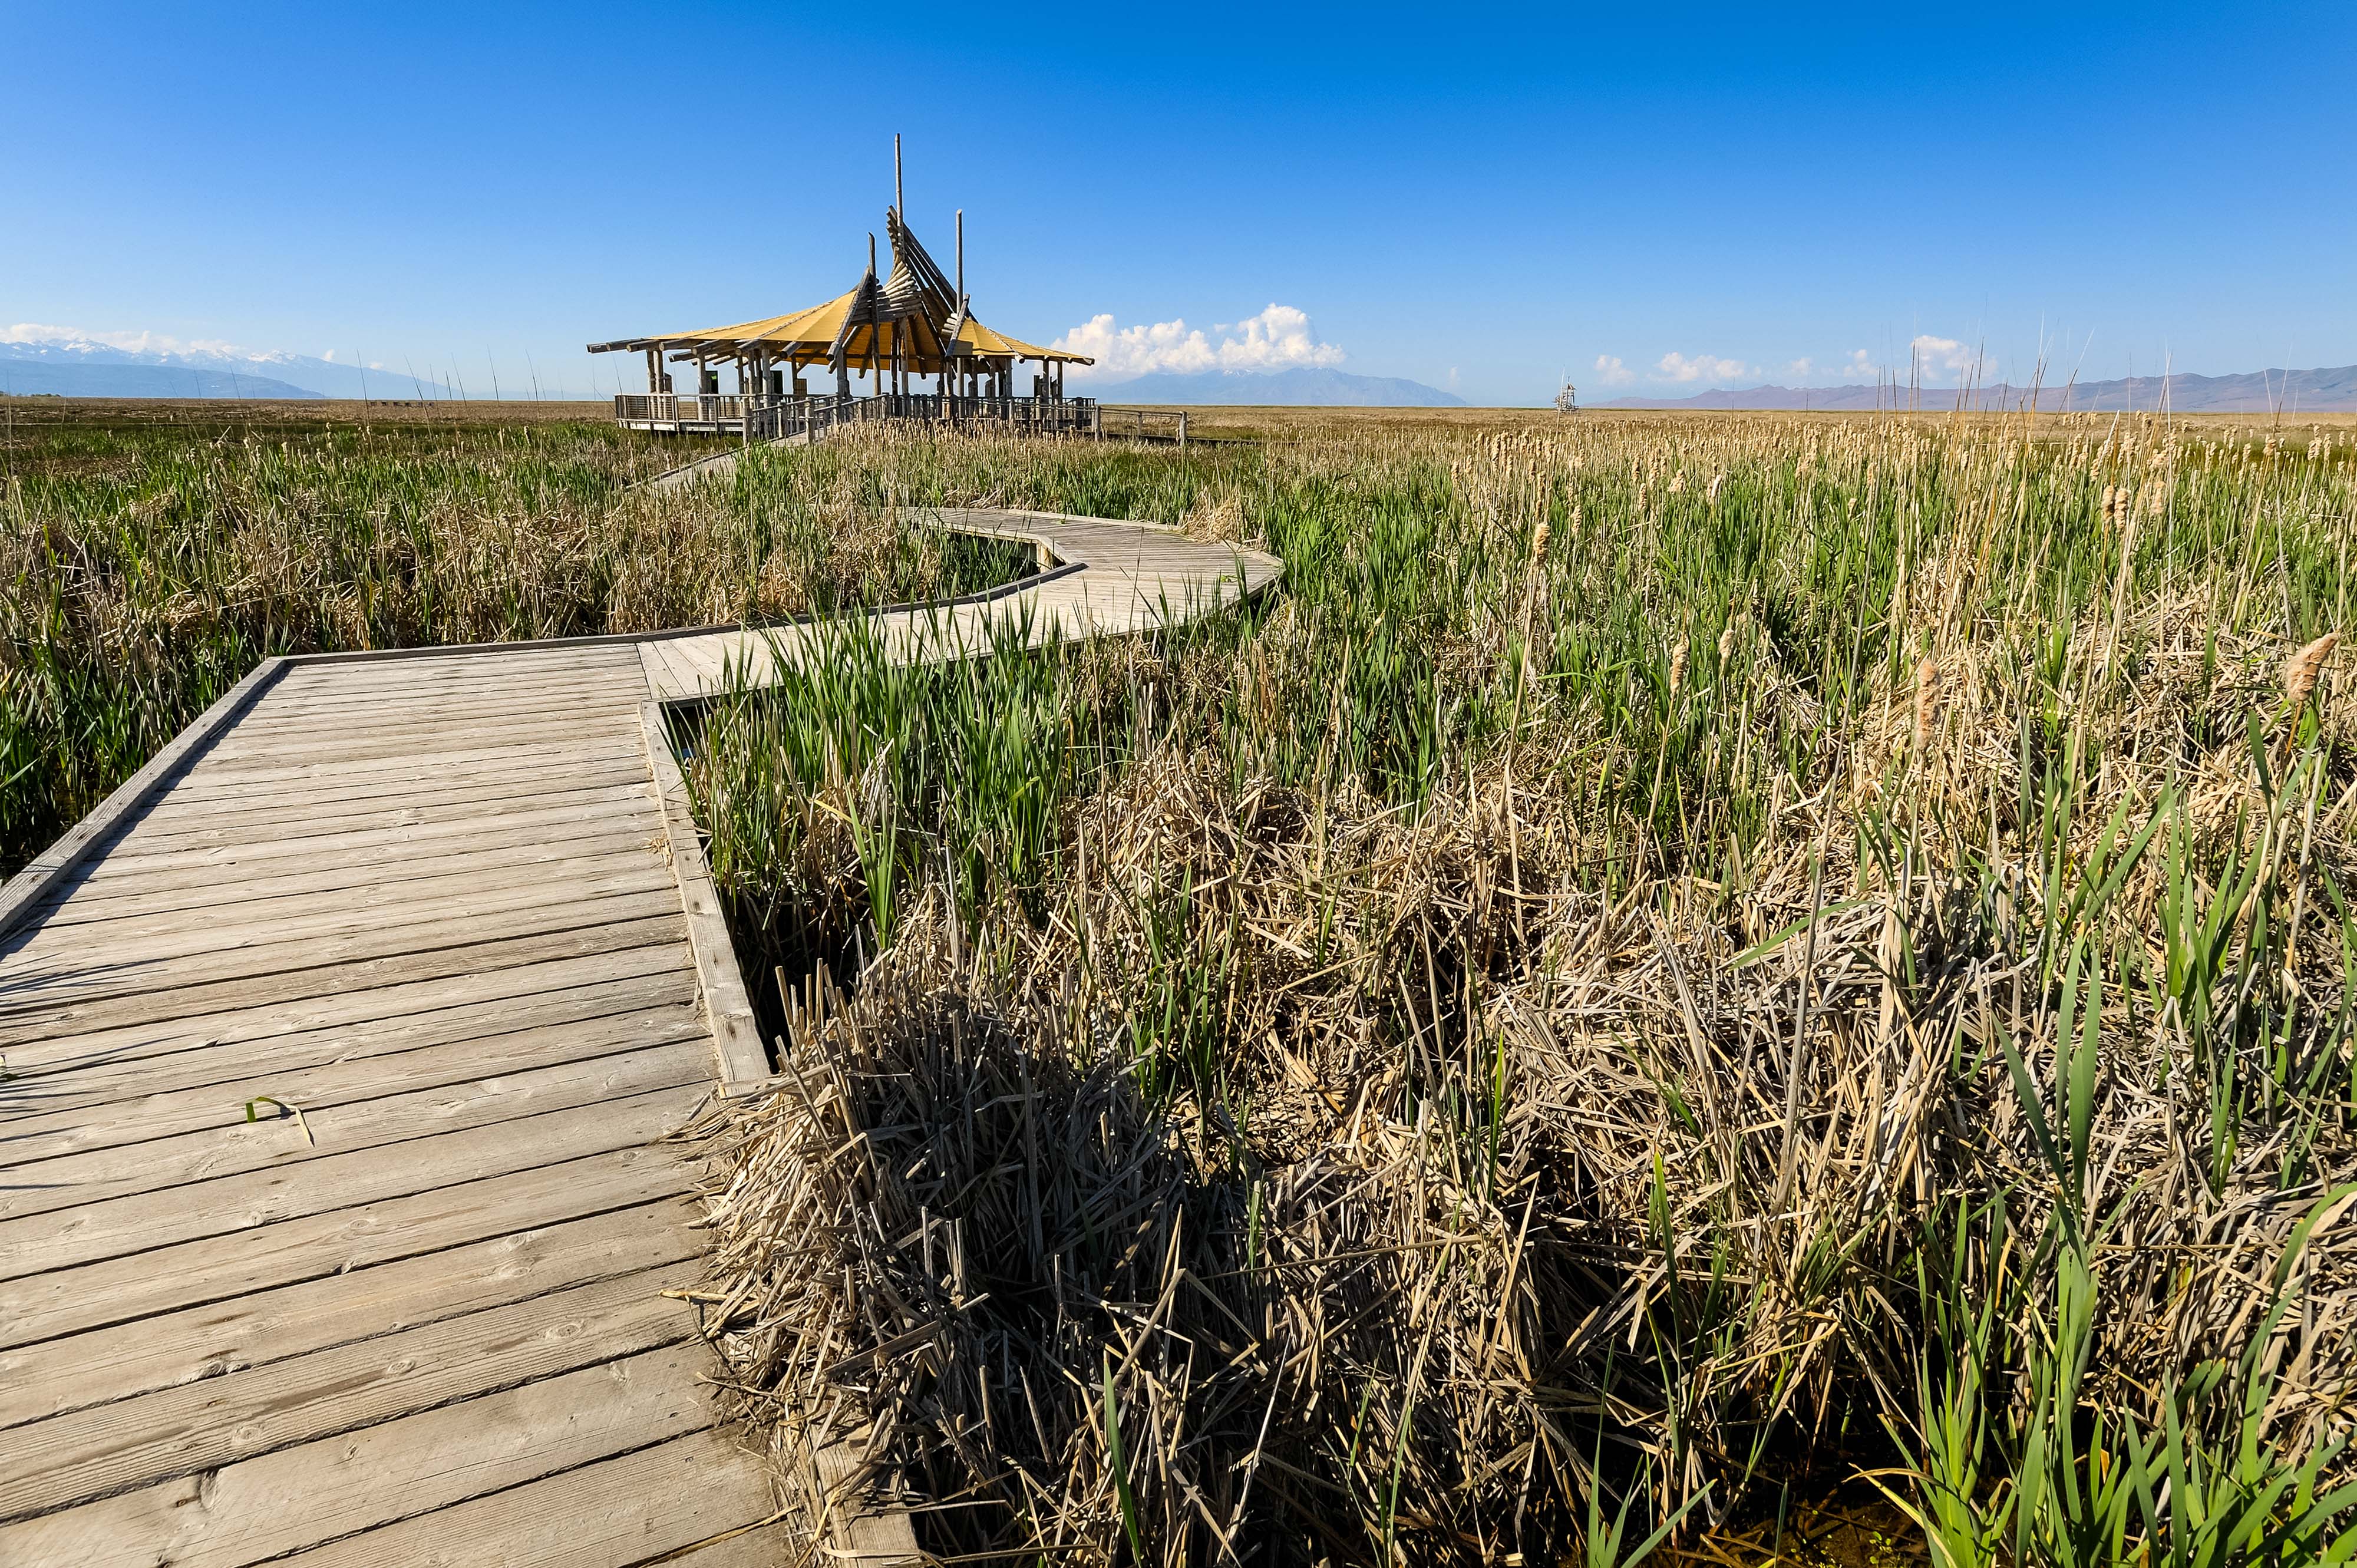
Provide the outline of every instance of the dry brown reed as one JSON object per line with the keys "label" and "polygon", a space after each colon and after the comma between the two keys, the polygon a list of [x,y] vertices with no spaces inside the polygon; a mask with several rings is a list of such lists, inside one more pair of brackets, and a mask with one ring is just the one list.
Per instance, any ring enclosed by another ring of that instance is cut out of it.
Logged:
{"label": "dry brown reed", "polygon": [[[2050,1380],[2069,1258],[2083,1259],[2101,1330],[2065,1408],[2147,1422],[2205,1364],[2262,1368],[2268,1452],[2331,1453],[2357,1389],[2357,1132],[2349,1116],[2348,887],[2357,885],[2357,738],[2325,636],[2289,657],[2274,583],[2213,499],[2218,556],[2190,568],[2172,484],[2262,499],[2307,528],[2347,505],[2347,479],[2230,492],[2250,452],[2190,448],[2164,425],[2075,418],[2039,432],[1727,421],[1679,432],[1495,433],[1436,449],[1426,435],[1284,448],[1269,464],[1322,480],[1422,465],[1455,517],[1447,557],[1503,561],[1418,628],[1445,695],[1479,690],[1505,720],[1438,760],[1406,799],[1333,765],[1365,721],[1321,663],[1336,613],[1307,580],[1240,638],[1091,651],[1072,666],[1078,709],[1131,727],[1124,763],[1065,808],[1050,885],[961,915],[947,881],[930,882],[849,996],[794,1004],[784,1088],[721,1119],[712,1197],[720,1326],[744,1411],[791,1453],[849,1439],[868,1457],[838,1501],[911,1507],[931,1550],[1095,1562],[1543,1562],[1571,1552],[1598,1487],[1702,1531],[1769,1507],[1781,1480],[1877,1458],[1928,1477],[1939,1406],[1974,1364],[1975,1419],[2017,1445]],[[1767,471],[1800,567],[1720,583],[1687,554],[1695,508],[1760,509]],[[1875,568],[1839,578],[1840,619],[1797,634],[1793,598],[1832,540],[1872,536]],[[1319,764],[1283,779],[1259,746],[1300,716]],[[2115,532],[2063,558],[2044,509]],[[1632,607],[1609,653],[1575,661],[1603,607]],[[1956,1302],[1999,1323],[2002,1346],[1972,1353]],[[1992,1456],[1973,1499],[2031,1494]],[[1269,526],[1242,498],[1229,529]]]}

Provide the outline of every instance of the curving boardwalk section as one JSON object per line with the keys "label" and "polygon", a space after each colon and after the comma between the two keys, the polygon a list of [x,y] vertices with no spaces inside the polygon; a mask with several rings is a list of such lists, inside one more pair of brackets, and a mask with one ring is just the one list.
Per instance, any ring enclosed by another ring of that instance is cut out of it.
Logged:
{"label": "curving boardwalk section", "polygon": [[[702,1252],[683,1157],[660,1143],[724,1084],[765,1071],[667,747],[651,730],[661,706],[798,655],[809,634],[794,628],[271,661],[0,897],[0,1560],[1,1564],[636,1564],[673,1560],[710,1568],[778,1562],[789,1543],[765,1463],[718,1426],[705,1380],[716,1369],[689,1300]],[[943,525],[1031,541],[1056,567],[1019,591],[882,618],[905,658],[952,657],[1001,620],[1041,636],[1123,633],[1226,607],[1275,581],[1277,563],[1135,523],[968,511]]]}

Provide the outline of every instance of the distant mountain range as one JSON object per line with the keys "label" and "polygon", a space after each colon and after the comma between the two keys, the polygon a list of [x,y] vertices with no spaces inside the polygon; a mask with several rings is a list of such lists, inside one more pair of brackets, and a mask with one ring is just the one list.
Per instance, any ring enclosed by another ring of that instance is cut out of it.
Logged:
{"label": "distant mountain range", "polygon": [[0,343],[0,391],[18,395],[47,393],[75,397],[147,398],[373,399],[447,398],[456,395],[440,383],[402,372],[369,369],[293,353],[204,350],[160,351],[124,349],[87,339],[76,338]]}
{"label": "distant mountain range", "polygon": [[1157,372],[1101,387],[1079,388],[1111,404],[1194,404],[1317,406],[1465,406],[1463,398],[1414,381],[1352,374],[1328,368],[1300,368],[1276,371]]}
{"label": "distant mountain range", "polygon": [[[2301,371],[2272,370],[2219,376],[2178,373],[2041,387],[2035,393],[2036,410],[2106,412],[2156,410],[2164,403],[2175,413],[2298,413],[2357,411],[2357,366]],[[2016,410],[2031,404],[2031,389],[2001,384],[1975,389],[1924,388],[1911,395],[1906,387],[1858,385],[1815,388],[1765,386],[1741,390],[1716,390],[1680,399],[1623,397],[1593,404],[1599,408],[1853,411],[1910,406],[1925,409]]]}

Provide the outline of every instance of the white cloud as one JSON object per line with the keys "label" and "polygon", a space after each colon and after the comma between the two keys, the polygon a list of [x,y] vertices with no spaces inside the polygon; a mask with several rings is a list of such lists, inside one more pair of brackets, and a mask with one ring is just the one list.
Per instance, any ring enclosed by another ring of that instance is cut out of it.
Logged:
{"label": "white cloud", "polygon": [[1757,369],[1748,367],[1739,360],[1704,354],[1689,357],[1675,350],[1663,355],[1657,365],[1654,379],[1682,383],[1741,380],[1759,376]]}
{"label": "white cloud", "polygon": [[1847,361],[1841,368],[1840,374],[1844,380],[1867,381],[1879,379],[1880,368],[1872,361],[1867,349],[1859,349],[1852,351]]}
{"label": "white cloud", "polygon": [[1057,337],[1049,347],[1093,358],[1095,366],[1072,370],[1072,377],[1125,378],[1157,371],[1189,373],[1210,371],[1260,371],[1338,364],[1347,356],[1341,347],[1318,341],[1308,316],[1296,307],[1272,303],[1259,313],[1232,324],[1215,324],[1216,344],[1200,328],[1189,328],[1183,319],[1119,328],[1111,313],[1101,314]]}
{"label": "white cloud", "polygon": [[1626,385],[1636,378],[1618,356],[1599,354],[1596,359],[1595,367],[1598,379],[1607,385]]}
{"label": "white cloud", "polygon": [[1957,340],[1924,334],[1912,338],[1910,346],[1916,362],[1926,380],[1946,377],[1983,379],[1984,360],[1980,352]]}
{"label": "white cloud", "polygon": [[1785,374],[1797,381],[1805,381],[1816,373],[1813,360],[1809,357],[1803,356],[1790,362],[1785,371]]}

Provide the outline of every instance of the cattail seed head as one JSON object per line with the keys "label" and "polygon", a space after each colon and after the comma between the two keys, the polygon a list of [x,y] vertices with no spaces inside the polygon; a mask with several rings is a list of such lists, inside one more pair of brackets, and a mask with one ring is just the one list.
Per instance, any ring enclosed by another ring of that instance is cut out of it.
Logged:
{"label": "cattail seed head", "polygon": [[1924,754],[1938,722],[1942,681],[1940,667],[1934,659],[1927,655],[1919,663],[1916,672],[1916,695],[1911,748],[1919,758]]}
{"label": "cattail seed head", "polygon": [[1540,521],[1534,533],[1531,553],[1531,564],[1534,569],[1544,565],[1551,536],[1550,525],[1544,521]]}
{"label": "cattail seed head", "polygon": [[1688,650],[1682,641],[1674,651],[1669,675],[1669,691],[1674,697],[1679,693],[1684,682],[1688,665]]}
{"label": "cattail seed head", "polygon": [[2284,682],[2288,712],[2284,733],[2277,748],[2278,762],[2288,761],[2303,710],[2313,694],[2323,668],[2340,640],[2339,632],[2329,632],[2291,654],[2284,668]]}
{"label": "cattail seed head", "polygon": [[2329,632],[2295,652],[2286,662],[2284,676],[2286,695],[2295,720],[2314,692],[2323,667],[2340,640],[2339,632]]}

